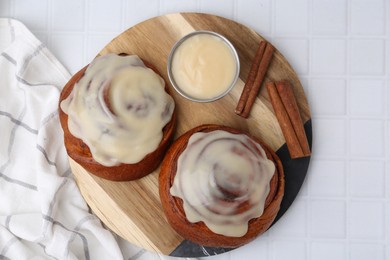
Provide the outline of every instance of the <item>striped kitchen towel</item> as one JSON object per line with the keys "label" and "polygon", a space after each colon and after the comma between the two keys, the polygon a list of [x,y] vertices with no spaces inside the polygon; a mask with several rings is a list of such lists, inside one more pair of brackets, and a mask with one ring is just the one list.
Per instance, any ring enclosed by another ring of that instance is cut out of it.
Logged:
{"label": "striped kitchen towel", "polygon": [[[76,185],[69,168],[57,111],[58,100],[61,88],[71,76],[43,44],[36,39],[23,24],[15,20],[2,18],[0,22],[0,259],[123,259],[124,256],[115,236],[109,231],[105,229],[95,215],[91,214]],[[134,247],[126,248],[127,255],[140,254],[139,249]]]}

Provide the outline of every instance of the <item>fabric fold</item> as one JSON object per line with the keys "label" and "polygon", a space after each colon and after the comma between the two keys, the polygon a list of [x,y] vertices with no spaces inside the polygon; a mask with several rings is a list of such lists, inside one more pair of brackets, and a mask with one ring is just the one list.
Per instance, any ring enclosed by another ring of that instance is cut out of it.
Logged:
{"label": "fabric fold", "polygon": [[[72,176],[63,142],[63,133],[59,123],[57,108],[60,91],[71,76],[47,48],[20,22],[12,19],[0,18],[0,189],[0,259],[7,259],[123,259],[124,257],[118,244],[116,236],[103,227],[98,218],[90,212],[78,189]],[[136,255],[139,249],[127,244]]]}

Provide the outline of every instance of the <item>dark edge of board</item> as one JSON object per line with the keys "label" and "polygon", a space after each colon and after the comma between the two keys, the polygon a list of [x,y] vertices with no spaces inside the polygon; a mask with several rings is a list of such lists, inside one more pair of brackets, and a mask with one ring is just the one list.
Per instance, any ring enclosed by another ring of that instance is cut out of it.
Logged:
{"label": "dark edge of board", "polygon": [[[272,225],[276,223],[284,214],[292,204],[298,194],[305,179],[310,162],[310,157],[301,158],[292,160],[290,157],[286,143],[280,148],[276,152],[282,162],[285,176],[285,190],[283,200],[282,200],[280,209]],[[232,250],[235,248],[226,248],[204,247],[186,240],[184,240],[180,245],[173,250],[170,256],[179,257],[202,257],[216,255],[224,253]],[[312,125],[311,120],[308,120],[304,126],[310,147],[312,147]]]}

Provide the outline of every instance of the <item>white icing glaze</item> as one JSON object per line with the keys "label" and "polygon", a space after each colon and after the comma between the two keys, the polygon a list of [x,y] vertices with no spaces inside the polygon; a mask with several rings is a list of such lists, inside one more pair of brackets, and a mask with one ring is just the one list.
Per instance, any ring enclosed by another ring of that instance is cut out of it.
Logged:
{"label": "white icing glaze", "polygon": [[237,66],[233,52],[223,40],[216,36],[208,34],[198,34],[188,38],[178,47],[173,56],[172,63],[172,75],[178,87],[188,95],[195,98],[206,99],[217,97],[225,92],[231,85],[235,77]]}
{"label": "white icing glaze", "polygon": [[[172,195],[182,199],[184,211],[188,220],[193,223],[203,221],[208,228],[215,233],[232,237],[242,237],[248,232],[248,220],[259,217],[263,214],[265,201],[270,189],[270,181],[275,171],[275,164],[266,157],[266,153],[260,145],[244,134],[232,134],[225,131],[217,130],[207,133],[198,132],[192,135],[189,140],[186,148],[178,158],[177,171],[170,191]],[[249,203],[247,211],[240,211],[240,207]]]}
{"label": "white icing glaze", "polygon": [[[115,54],[108,54],[97,58],[89,65],[83,76],[75,85],[69,97],[61,102],[61,109],[68,114],[68,127],[72,135],[81,139],[88,145],[95,160],[104,166],[113,166],[123,163],[131,164],[139,162],[149,153],[155,150],[161,141],[163,136],[162,129],[171,119],[174,108],[173,98],[164,91],[165,81],[152,70],[146,67],[138,56],[119,56]],[[104,94],[108,89],[109,100],[113,114],[110,110],[104,100]]]}

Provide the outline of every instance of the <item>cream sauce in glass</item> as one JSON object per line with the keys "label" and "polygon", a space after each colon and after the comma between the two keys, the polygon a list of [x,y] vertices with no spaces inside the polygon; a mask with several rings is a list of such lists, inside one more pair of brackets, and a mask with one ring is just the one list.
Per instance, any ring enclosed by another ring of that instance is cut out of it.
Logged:
{"label": "cream sauce in glass", "polygon": [[215,35],[208,33],[201,33],[192,35],[184,40],[174,51],[171,63],[171,74],[177,88],[186,96],[199,100],[210,100],[220,96],[227,92],[234,83],[237,77],[239,67],[238,59],[232,47],[228,45],[224,39]]}

